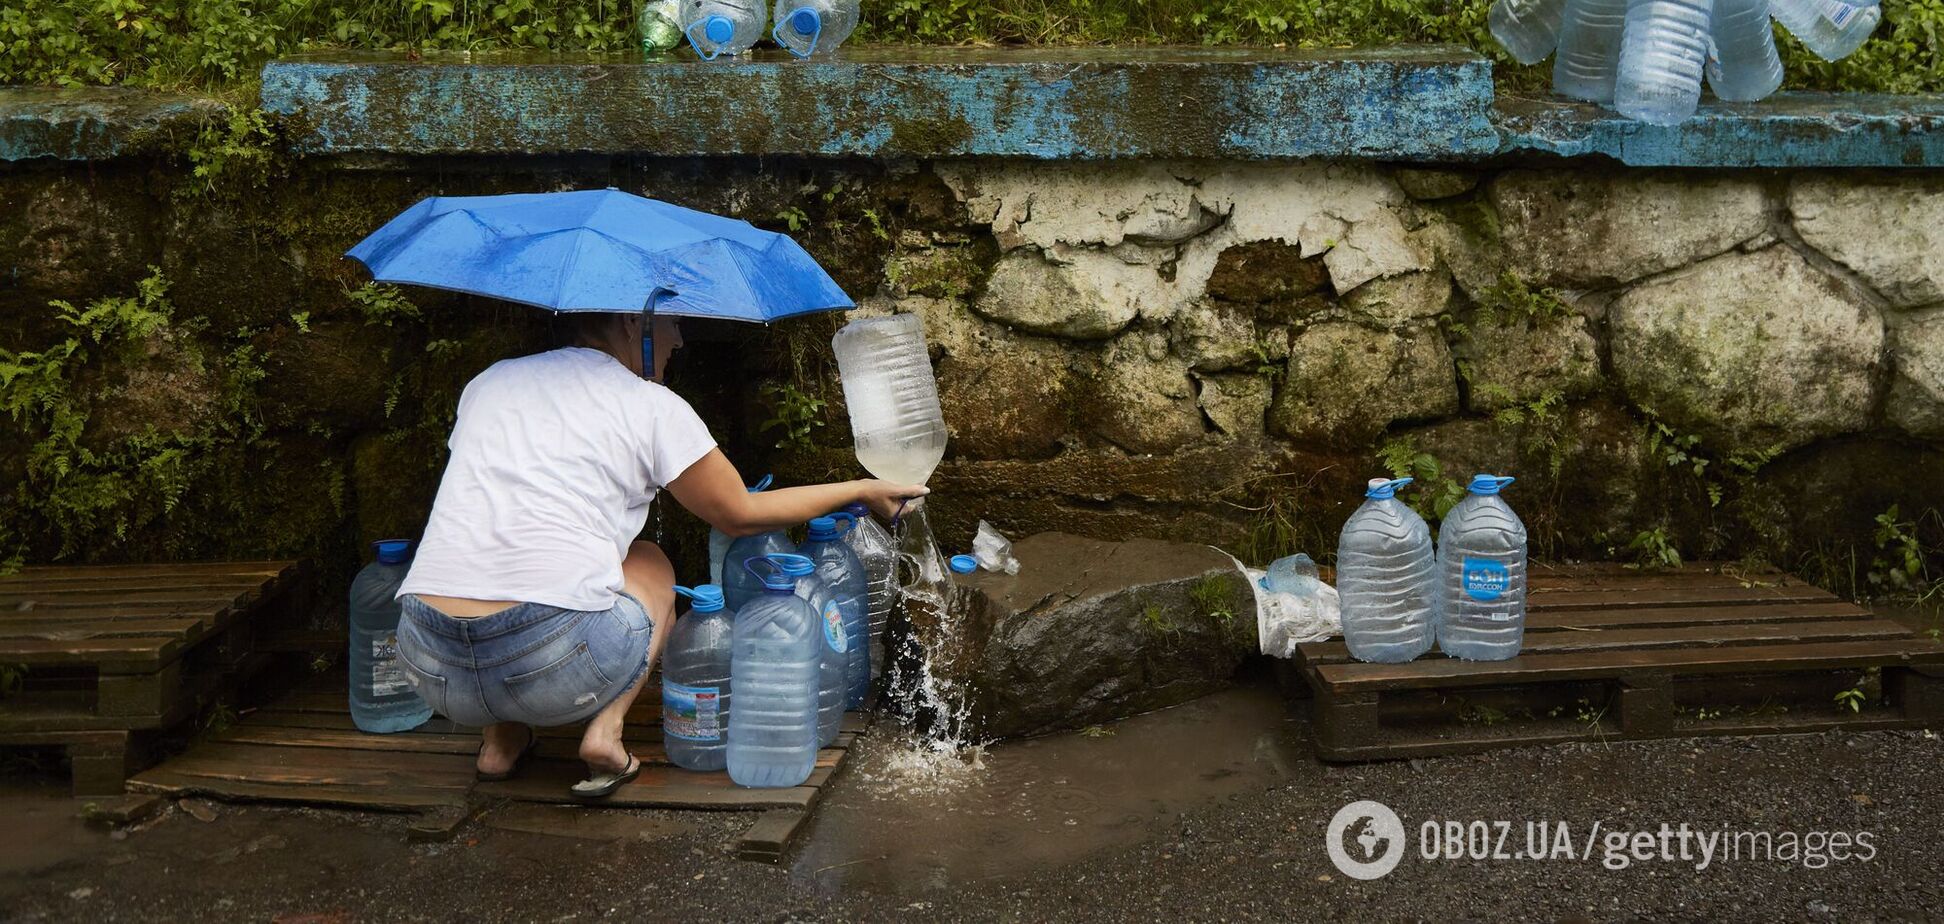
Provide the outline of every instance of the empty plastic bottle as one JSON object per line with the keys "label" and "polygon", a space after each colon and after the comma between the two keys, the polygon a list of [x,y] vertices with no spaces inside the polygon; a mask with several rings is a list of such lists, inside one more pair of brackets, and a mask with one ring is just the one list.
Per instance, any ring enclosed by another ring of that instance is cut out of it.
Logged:
{"label": "empty plastic bottle", "polygon": [[666,755],[675,766],[698,771],[719,771],[727,766],[727,732],[731,709],[734,614],[726,608],[721,588],[710,583],[693,588],[678,586],[673,589],[693,602],[689,610],[674,623],[662,661],[663,736]]}
{"label": "empty plastic bottle", "polygon": [[797,578],[783,571],[793,558],[807,568],[808,560],[796,555],[775,554],[747,559],[742,565],[761,580],[762,592],[737,613],[733,633],[732,680],[736,704],[729,721],[727,768],[732,781],[750,787],[788,787],[803,784],[814,768],[817,749],[817,688],[820,666],[820,622],[807,601],[797,595]]}
{"label": "empty plastic bottle", "polygon": [[818,620],[818,676],[816,690],[816,738],[819,748],[833,743],[841,728],[846,688],[846,655],[844,651],[843,618],[830,588],[816,572],[815,564],[806,556],[799,553],[782,562],[786,574],[797,579],[796,593],[810,605]]}
{"label": "empty plastic bottle", "polygon": [[683,37],[680,22],[681,0],[643,0],[637,16],[637,36],[644,54],[654,55],[671,50],[681,44]]}
{"label": "empty plastic bottle", "polygon": [[724,589],[726,605],[732,611],[739,613],[748,602],[761,594],[763,589],[762,578],[737,565],[750,559],[775,554],[796,552],[796,547],[783,530],[774,531],[733,539],[724,555]]}
{"label": "empty plastic bottle", "polygon": [[1262,588],[1274,592],[1303,596],[1315,593],[1320,582],[1319,571],[1313,560],[1307,554],[1299,553],[1274,560],[1269,566],[1259,583]]}
{"label": "empty plastic bottle", "polygon": [[[710,582],[719,586],[723,586],[724,564],[729,549],[733,541],[732,537],[712,527],[709,536],[709,554]],[[767,474],[747,490],[749,494],[759,493],[769,487],[773,482],[773,475]]]}
{"label": "empty plastic bottle", "polygon": [[778,45],[799,57],[830,53],[838,48],[855,29],[859,18],[859,0],[777,0],[774,7],[772,36]]}
{"label": "empty plastic bottle", "polygon": [[1826,60],[1835,61],[1851,55],[1868,39],[1881,20],[1881,9],[1876,1],[1854,3],[1843,0],[1770,0],[1770,14],[1814,53]]}
{"label": "empty plastic bottle", "polygon": [[1366,488],[1366,500],[1343,526],[1338,545],[1337,585],[1345,643],[1351,655],[1366,662],[1405,663],[1431,650],[1436,630],[1436,561],[1431,533],[1421,516],[1394,496],[1412,478],[1392,479],[1372,479]]}
{"label": "empty plastic bottle", "polygon": [[1488,22],[1491,33],[1517,61],[1527,65],[1538,64],[1555,51],[1567,0],[1496,0],[1488,12]]}
{"label": "empty plastic bottle", "polygon": [[1498,492],[1515,479],[1479,473],[1470,481],[1469,492],[1444,518],[1438,536],[1440,615],[1437,632],[1439,647],[1446,655],[1467,660],[1503,660],[1517,655],[1522,643],[1526,603],[1527,532],[1522,522]]}
{"label": "empty plastic bottle", "polygon": [[766,14],[760,0],[682,0],[680,26],[683,33],[699,56],[707,61],[722,55],[740,55],[750,50],[761,37]]}
{"label": "empty plastic bottle", "polygon": [[1553,91],[1561,95],[1589,101],[1605,103],[1613,101],[1623,32],[1628,9],[1628,0],[1569,0],[1561,20],[1553,71]]}
{"label": "empty plastic bottle", "polygon": [[912,313],[852,321],[839,330],[832,340],[854,437],[855,453],[861,465],[877,478],[905,484],[924,484],[942,459],[947,435],[920,317]]}
{"label": "empty plastic bottle", "polygon": [[889,531],[879,524],[862,503],[846,506],[845,512],[853,518],[853,527],[844,533],[843,539],[858,556],[866,569],[868,594],[868,654],[874,680],[884,669],[884,631],[898,599],[896,543]]}
{"label": "empty plastic bottle", "polygon": [[1710,31],[1712,44],[1706,72],[1709,86],[1718,98],[1731,101],[1758,101],[1772,94],[1783,82],[1783,67],[1776,48],[1769,20],[1769,0],[1714,0]]}
{"label": "empty plastic bottle", "polygon": [[870,651],[865,638],[868,631],[868,572],[860,558],[842,539],[842,533],[855,528],[855,519],[847,512],[809,520],[807,537],[798,552],[812,560],[818,576],[828,588],[840,614],[842,624],[827,633],[827,644],[844,657],[844,686],[843,709],[860,708],[869,690],[871,675]]}
{"label": "empty plastic bottle", "polygon": [[349,596],[349,696],[353,721],[360,730],[372,733],[391,733],[409,730],[422,724],[432,716],[431,709],[417,694],[398,661],[396,635],[402,609],[395,597],[408,571],[411,543],[407,540],[386,540],[375,543],[376,560],[363,568],[354,579]]}
{"label": "empty plastic bottle", "polygon": [[1713,0],[1637,0],[1628,8],[1613,105],[1620,113],[1649,124],[1670,125],[1685,120],[1694,114],[1701,94],[1701,82],[1710,46],[1709,34]]}

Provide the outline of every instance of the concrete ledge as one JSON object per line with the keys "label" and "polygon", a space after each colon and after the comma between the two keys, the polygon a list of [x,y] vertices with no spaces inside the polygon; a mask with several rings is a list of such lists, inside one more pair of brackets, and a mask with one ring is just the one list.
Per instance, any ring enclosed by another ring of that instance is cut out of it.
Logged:
{"label": "concrete ledge", "polygon": [[1944,97],[1816,93],[1781,93],[1759,103],[1736,104],[1707,100],[1694,118],[1677,126],[1657,127],[1629,120],[1595,105],[1569,102],[1549,97],[1504,97],[1498,103],[1496,118],[1503,136],[1501,154],[1540,153],[1569,157],[1600,155],[1634,166],[1753,167],[1944,167]]}
{"label": "concrete ledge", "polygon": [[61,160],[95,160],[153,152],[191,139],[206,119],[225,115],[228,107],[214,100],[186,95],[162,94],[123,88],[56,89],[0,87],[0,162],[49,158]]}

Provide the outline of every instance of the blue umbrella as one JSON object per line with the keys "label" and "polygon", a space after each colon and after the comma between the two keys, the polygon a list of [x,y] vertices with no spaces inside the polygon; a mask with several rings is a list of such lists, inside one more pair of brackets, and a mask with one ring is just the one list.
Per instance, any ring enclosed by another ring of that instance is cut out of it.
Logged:
{"label": "blue umbrella", "polygon": [[648,334],[653,314],[766,322],[799,314],[852,308],[854,303],[806,251],[785,235],[760,230],[745,222],[689,209],[611,189],[551,193],[427,198],[405,210],[346,253],[365,264],[377,281],[426,286],[498,298],[561,312],[644,312],[644,373],[652,373],[652,347]]}

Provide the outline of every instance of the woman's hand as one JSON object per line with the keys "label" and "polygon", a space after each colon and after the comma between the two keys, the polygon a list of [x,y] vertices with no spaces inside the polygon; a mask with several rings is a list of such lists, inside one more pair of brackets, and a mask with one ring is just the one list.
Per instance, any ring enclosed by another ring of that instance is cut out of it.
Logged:
{"label": "woman's hand", "polygon": [[891,521],[906,505],[908,500],[925,496],[929,493],[929,488],[921,485],[906,485],[875,479],[866,479],[859,482],[860,499],[880,520]]}

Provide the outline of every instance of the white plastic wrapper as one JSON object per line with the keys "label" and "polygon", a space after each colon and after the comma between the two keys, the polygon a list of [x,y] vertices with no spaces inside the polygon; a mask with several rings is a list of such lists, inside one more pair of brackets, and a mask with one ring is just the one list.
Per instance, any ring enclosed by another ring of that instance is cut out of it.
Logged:
{"label": "white plastic wrapper", "polygon": [[1245,575],[1256,600],[1259,650],[1264,654],[1281,658],[1293,658],[1296,645],[1323,640],[1342,634],[1338,593],[1333,586],[1319,581],[1318,592],[1308,600],[1289,594],[1268,591],[1259,584],[1265,571],[1246,567],[1235,559],[1236,567]]}
{"label": "white plastic wrapper", "polygon": [[972,544],[972,552],[982,569],[991,572],[1002,572],[1009,575],[1016,575],[1020,569],[1020,563],[1014,555],[1010,541],[984,520],[980,520]]}

